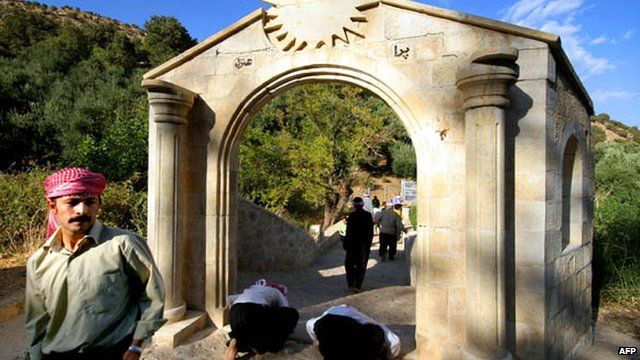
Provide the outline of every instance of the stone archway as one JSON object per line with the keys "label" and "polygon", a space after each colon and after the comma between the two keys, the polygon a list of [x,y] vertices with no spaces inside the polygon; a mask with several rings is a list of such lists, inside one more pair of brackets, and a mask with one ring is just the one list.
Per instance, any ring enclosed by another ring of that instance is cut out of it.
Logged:
{"label": "stone archway", "polygon": [[[335,81],[357,85],[378,95],[400,116],[412,139],[418,159],[418,206],[416,338],[419,359],[425,356],[478,358],[543,357],[552,345],[546,320],[546,298],[554,282],[543,275],[549,263],[536,250],[541,246],[543,253],[552,235],[546,229],[554,220],[538,209],[556,194],[545,194],[547,162],[544,153],[560,158],[549,144],[553,128],[547,125],[571,116],[587,123],[591,103],[553,35],[405,1],[273,1],[270,11],[257,10],[229,28],[146,74],[142,85],[148,90],[150,107],[149,240],[167,286],[166,317],[173,321],[182,319],[187,308],[203,312],[218,326],[225,324],[225,297],[235,289],[237,216],[237,144],[248,120],[262,104],[278,93],[302,82]],[[573,106],[571,115],[553,108],[548,101],[551,81],[563,81],[566,85],[564,96]],[[542,289],[518,279],[538,276],[538,269],[543,269]],[[322,15],[332,14],[341,9],[330,21],[339,31],[328,32]],[[542,314],[543,319],[528,315],[532,311]],[[515,257],[504,249],[515,246]],[[516,145],[509,149],[507,139]],[[516,203],[510,211],[507,203]]]}

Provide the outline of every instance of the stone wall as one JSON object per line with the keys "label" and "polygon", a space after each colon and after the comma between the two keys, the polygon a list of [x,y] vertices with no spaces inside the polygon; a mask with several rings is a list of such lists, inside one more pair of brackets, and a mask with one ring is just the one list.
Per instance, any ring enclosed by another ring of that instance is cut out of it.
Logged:
{"label": "stone wall", "polygon": [[339,239],[337,232],[329,228],[325,233],[326,235],[319,234],[315,240],[306,231],[285,221],[271,212],[244,199],[240,199],[238,210],[238,270],[263,270],[303,268],[309,266],[322,251]]}
{"label": "stone wall", "polygon": [[[589,334],[591,320],[592,280],[592,234],[593,212],[592,200],[594,179],[593,158],[593,148],[590,131],[589,115],[562,73],[558,75],[556,83],[550,89],[549,106],[550,116],[548,130],[548,168],[547,232],[545,265],[546,317],[545,359],[577,358],[589,347],[589,342],[584,340]],[[567,181],[571,188],[567,195]],[[571,141],[575,144],[575,149],[571,149]]]}

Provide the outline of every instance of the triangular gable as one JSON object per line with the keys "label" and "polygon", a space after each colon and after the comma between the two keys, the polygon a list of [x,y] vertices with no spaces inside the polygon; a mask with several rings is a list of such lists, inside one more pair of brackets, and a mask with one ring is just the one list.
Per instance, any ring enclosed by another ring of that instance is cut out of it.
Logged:
{"label": "triangular gable", "polygon": [[[364,1],[358,8],[364,10],[376,7],[382,4],[401,9],[491,30],[543,42],[548,44],[554,56],[557,65],[567,77],[572,85],[577,89],[579,97],[592,114],[593,112],[593,104],[585,88],[574,69],[561,45],[561,38],[557,35],[500,21],[441,8],[406,0],[381,0],[368,2]],[[144,74],[144,79],[155,79],[187,62],[243,30],[258,21],[263,21],[266,12],[263,8],[259,8],[230,26],[191,48]]]}

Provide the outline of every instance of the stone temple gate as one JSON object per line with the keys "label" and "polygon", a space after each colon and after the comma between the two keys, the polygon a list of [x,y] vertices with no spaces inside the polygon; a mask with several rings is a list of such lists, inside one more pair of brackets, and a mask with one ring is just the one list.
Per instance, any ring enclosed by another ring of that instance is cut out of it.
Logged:
{"label": "stone temple gate", "polygon": [[274,95],[305,82],[342,82],[360,86],[382,97],[401,118],[413,141],[418,159],[418,208],[416,333],[418,359],[534,359],[557,359],[576,356],[587,347],[591,310],[591,271],[594,168],[589,116],[593,111],[592,103],[555,35],[403,0],[270,0],[270,10],[259,10],[143,76],[143,86],[148,92],[150,108],[149,243],[166,282],[166,318],[179,321],[188,309],[203,312],[217,327],[225,324],[225,296],[235,291],[237,270],[238,144],[253,114]]}

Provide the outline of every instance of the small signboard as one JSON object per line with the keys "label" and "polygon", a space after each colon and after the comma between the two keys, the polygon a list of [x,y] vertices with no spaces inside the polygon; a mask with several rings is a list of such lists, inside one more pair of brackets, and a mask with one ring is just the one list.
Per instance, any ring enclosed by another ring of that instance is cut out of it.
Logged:
{"label": "small signboard", "polygon": [[402,179],[401,182],[401,196],[404,202],[412,203],[417,201],[417,184],[414,180]]}

